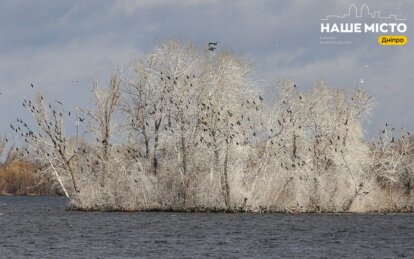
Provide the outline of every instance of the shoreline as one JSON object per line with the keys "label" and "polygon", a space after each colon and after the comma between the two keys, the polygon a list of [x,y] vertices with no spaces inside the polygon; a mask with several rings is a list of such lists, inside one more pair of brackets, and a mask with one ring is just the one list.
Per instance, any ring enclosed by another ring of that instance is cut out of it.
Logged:
{"label": "shoreline", "polygon": [[[323,214],[327,215],[332,214],[340,215],[349,214],[372,214],[376,215],[381,214],[405,214],[414,213],[414,207],[396,210],[390,209],[378,210],[356,211],[310,211],[312,210],[305,211],[301,211],[293,209],[275,210],[262,208],[262,209],[239,208],[228,209],[218,208],[207,208],[191,207],[183,209],[179,208],[155,208],[141,209],[99,208],[83,208],[69,204],[66,208],[67,211],[88,212],[105,212],[109,213],[113,212],[115,213],[119,212],[134,213],[150,213],[155,212],[160,213],[198,213],[229,214],[288,214],[292,215],[299,214]],[[0,194],[0,198],[5,197],[65,197],[64,195],[58,194],[52,195],[54,194],[6,194]],[[68,199],[69,203],[70,199]]]}
{"label": "shoreline", "polygon": [[156,212],[169,213],[202,213],[225,214],[288,214],[292,215],[301,214],[323,214],[327,215],[332,214],[340,215],[349,214],[394,214],[392,213],[401,214],[405,214],[414,213],[414,209],[408,210],[374,210],[361,212],[353,211],[296,211],[287,209],[283,211],[277,210],[261,210],[237,209],[199,209],[195,208],[179,209],[165,208],[167,209],[158,208],[138,210],[112,209],[86,209],[69,206],[66,211],[92,212],[118,212],[137,213],[141,212],[146,213]]}
{"label": "shoreline", "polygon": [[[357,211],[300,211],[291,209],[279,210],[261,209],[263,210],[254,210],[246,208],[223,209],[221,208],[200,208],[192,207],[184,209],[172,208],[163,208],[135,209],[127,210],[129,209],[112,209],[104,208],[88,209],[77,207],[73,205],[68,205],[65,211],[90,212],[96,212],[117,213],[121,212],[130,213],[190,213],[235,214],[279,214],[300,215],[307,214],[330,215],[343,215],[347,214],[352,215],[359,214],[357,215],[368,214],[376,215],[383,214],[407,214],[414,213],[414,208],[409,209],[391,210],[379,210]],[[33,194],[0,194],[0,198],[5,197],[66,197],[58,194],[54,195],[48,194],[43,195]]]}

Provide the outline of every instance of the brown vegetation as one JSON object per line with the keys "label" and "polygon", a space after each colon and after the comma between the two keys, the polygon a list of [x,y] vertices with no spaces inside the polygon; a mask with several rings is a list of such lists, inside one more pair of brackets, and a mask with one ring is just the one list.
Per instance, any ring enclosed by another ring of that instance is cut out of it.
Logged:
{"label": "brown vegetation", "polygon": [[4,164],[0,166],[0,195],[54,195],[57,193],[50,183],[36,176],[35,173],[37,167],[30,163],[23,161],[14,161],[10,164]]}

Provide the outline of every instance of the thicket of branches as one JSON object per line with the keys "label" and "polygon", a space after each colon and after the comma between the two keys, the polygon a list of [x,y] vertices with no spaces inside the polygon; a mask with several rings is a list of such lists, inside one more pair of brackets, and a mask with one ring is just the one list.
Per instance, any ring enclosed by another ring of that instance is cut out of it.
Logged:
{"label": "thicket of branches", "polygon": [[[80,139],[66,133],[64,123],[71,115],[59,102],[48,103],[40,93],[35,100],[25,100],[24,105],[32,114],[36,123],[34,127],[20,120],[12,128],[24,137],[28,155],[41,169],[39,174],[54,180],[70,199],[75,208],[87,210],[218,210],[241,211],[342,211],[410,208],[412,197],[413,162],[412,139],[405,130],[400,136],[387,127],[382,129],[378,140],[371,144],[365,140],[362,125],[372,109],[372,99],[361,86],[357,86],[351,94],[329,87],[323,82],[318,82],[309,90],[304,90],[289,81],[279,82],[277,97],[269,107],[264,105],[262,96],[254,82],[249,79],[250,67],[247,61],[227,51],[211,52],[178,41],[167,41],[134,63],[131,73],[124,75],[116,74],[111,77],[108,87],[104,88],[97,82],[93,86],[94,108],[90,110],[82,109],[72,112],[87,135]],[[380,201],[385,194],[387,205]]]}

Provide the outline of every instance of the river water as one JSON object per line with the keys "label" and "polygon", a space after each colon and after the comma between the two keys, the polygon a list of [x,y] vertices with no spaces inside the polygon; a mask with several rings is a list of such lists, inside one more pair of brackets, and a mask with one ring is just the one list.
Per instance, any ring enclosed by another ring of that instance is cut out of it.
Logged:
{"label": "river water", "polygon": [[116,212],[111,213],[67,211],[68,201],[61,197],[8,197],[0,197],[0,258],[134,258],[138,257],[155,258],[198,258],[202,257],[241,258],[284,258],[288,257],[303,258],[367,257],[376,258],[414,257],[414,214],[299,214],[295,215],[279,214],[236,214],[214,213],[127,213]]}

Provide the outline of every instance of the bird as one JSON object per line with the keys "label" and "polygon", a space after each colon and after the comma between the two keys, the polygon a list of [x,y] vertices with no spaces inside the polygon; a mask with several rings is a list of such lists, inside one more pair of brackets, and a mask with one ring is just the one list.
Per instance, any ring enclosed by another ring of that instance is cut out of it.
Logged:
{"label": "bird", "polygon": [[213,51],[217,48],[213,47],[209,47],[208,49],[209,51]]}
{"label": "bird", "polygon": [[86,119],[79,117],[79,121],[82,122]]}
{"label": "bird", "polygon": [[217,44],[221,42],[209,42],[208,44],[209,48],[211,45],[215,46],[219,45]]}
{"label": "bird", "polygon": [[360,84],[364,84],[364,81],[362,77],[360,80]]}
{"label": "bird", "polygon": [[62,105],[62,102],[60,101],[55,100],[55,102],[61,105]]}
{"label": "bird", "polygon": [[294,82],[293,86],[296,88],[297,86]]}
{"label": "bird", "polygon": [[32,84],[31,82],[31,87],[34,88],[33,82]]}

